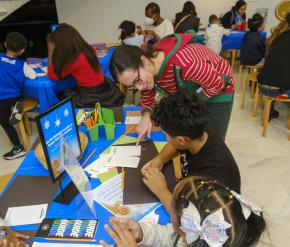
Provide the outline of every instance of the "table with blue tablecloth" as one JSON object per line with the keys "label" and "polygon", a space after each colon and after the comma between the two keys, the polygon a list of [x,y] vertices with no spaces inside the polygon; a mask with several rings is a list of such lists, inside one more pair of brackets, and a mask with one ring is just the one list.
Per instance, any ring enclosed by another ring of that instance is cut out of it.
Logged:
{"label": "table with blue tablecloth", "polygon": [[[242,42],[245,34],[245,32],[242,32],[232,31],[230,34],[226,35],[223,36],[222,41],[222,49],[225,50],[230,50],[234,49],[239,50],[241,49]],[[198,33],[198,36],[202,38],[203,37],[204,39],[204,33]],[[266,37],[266,32],[261,32],[261,35],[265,37]]]}
{"label": "table with blue tablecloth", "polygon": [[[37,100],[39,105],[39,112],[43,112],[58,102],[57,94],[65,90],[65,89],[72,88],[76,86],[76,82],[73,77],[69,77],[61,81],[57,81],[51,80],[46,76],[39,76],[34,80],[26,79],[25,83],[24,92],[24,98],[32,98]],[[115,48],[109,48],[104,56],[98,58],[100,65],[105,77],[112,78],[109,69],[110,60]],[[47,62],[42,60],[42,66],[47,66]],[[35,72],[42,73],[38,67]]]}
{"label": "table with blue tablecloth", "polygon": [[[94,219],[95,217],[85,202],[80,194],[78,194],[71,203],[67,205],[54,202],[51,204],[47,212],[46,218],[88,219]],[[9,186],[17,176],[49,176],[49,172],[45,169],[43,167],[37,159],[32,149],[27,155],[5,189],[2,194],[9,188]],[[116,135],[114,140],[105,140],[105,134],[101,132],[99,141],[95,142],[91,142],[90,141],[80,162],[81,164],[90,155],[95,148],[97,148],[97,150],[89,160],[88,164],[92,162],[106,149],[122,135],[126,130],[126,124],[116,124]],[[95,238],[97,240],[104,240],[112,244],[112,240],[104,229],[104,224],[107,224],[109,219],[112,215],[111,213],[95,202],[96,217],[99,221],[99,224]],[[162,205],[155,210],[155,214],[159,214],[159,224],[167,224],[170,220],[169,216]],[[24,226],[13,227],[16,231],[31,230],[37,230],[40,225],[28,225]],[[153,132],[151,139],[154,141],[166,141],[165,135],[161,132]],[[136,111],[140,110],[140,107],[126,107],[124,110],[126,115],[126,111]],[[100,183],[98,179],[91,179],[91,183],[97,187]],[[87,132],[83,125],[79,130],[87,133]],[[130,136],[137,137],[137,134],[130,134]],[[43,239],[37,239],[37,241],[48,241]],[[65,180],[69,180],[67,176]]]}

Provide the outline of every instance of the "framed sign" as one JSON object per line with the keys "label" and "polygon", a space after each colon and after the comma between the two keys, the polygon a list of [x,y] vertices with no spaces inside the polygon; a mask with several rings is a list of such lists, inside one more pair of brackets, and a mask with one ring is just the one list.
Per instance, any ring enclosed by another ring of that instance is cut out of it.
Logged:
{"label": "framed sign", "polygon": [[45,112],[41,114],[37,117],[37,125],[45,157],[50,174],[54,183],[61,176],[64,170],[60,165],[61,151],[61,138],[63,138],[70,148],[75,157],[78,158],[81,156],[81,151],[79,135],[75,115],[74,108],[72,103],[71,98],[69,98],[57,104]]}

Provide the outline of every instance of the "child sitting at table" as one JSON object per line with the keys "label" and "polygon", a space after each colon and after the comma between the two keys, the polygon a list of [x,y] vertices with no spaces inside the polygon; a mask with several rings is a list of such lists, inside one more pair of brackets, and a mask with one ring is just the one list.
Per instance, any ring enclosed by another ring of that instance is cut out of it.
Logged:
{"label": "child sitting at table", "polygon": [[111,82],[108,78],[104,78],[104,76],[94,50],[81,36],[78,31],[68,24],[61,24],[55,31],[47,36],[48,52],[48,75],[51,80],[61,80],[66,77],[72,76],[76,79],[77,87],[73,89],[68,89],[63,92],[63,97],[66,98],[71,96],[75,106],[78,107],[94,107],[96,102],[100,102],[101,106],[122,106],[124,101],[124,96],[120,91],[118,87]]}
{"label": "child sitting at table", "polygon": [[222,39],[224,34],[229,34],[230,32],[222,27],[220,24],[220,22],[219,18],[215,15],[211,15],[209,18],[209,27],[207,28],[206,29],[205,35],[206,39],[206,46],[215,52],[215,53],[220,54],[220,53],[222,49]]}
{"label": "child sitting at table", "polygon": [[265,41],[267,40],[259,33],[263,31],[265,26],[263,16],[262,18],[261,14],[258,13],[253,15],[253,17],[248,20],[248,26],[249,30],[245,35],[242,42],[240,58],[241,64],[245,66],[248,65],[252,66],[257,64],[260,63],[264,59],[266,48]]}
{"label": "child sitting at table", "polygon": [[159,189],[157,185],[158,181],[152,177],[148,177],[152,168],[162,169],[163,165],[175,157],[180,153],[182,166],[182,177],[195,176],[203,176],[212,178],[217,180],[235,191],[240,192],[240,175],[238,167],[230,151],[222,139],[213,132],[206,128],[206,109],[205,105],[201,100],[199,96],[190,90],[182,90],[173,95],[162,98],[160,102],[156,106],[151,117],[156,125],[160,127],[167,137],[168,142],[158,155],[144,166],[141,171],[144,177],[144,181],[146,185],[159,199],[170,213],[172,193],[168,190],[164,190],[161,194],[155,192]]}
{"label": "child sitting at table", "polygon": [[26,151],[21,143],[16,130],[13,126],[19,122],[22,118],[22,110],[23,112],[21,101],[23,94],[25,78],[36,79],[36,74],[33,69],[28,66],[26,62],[18,58],[25,50],[27,46],[27,40],[23,35],[17,32],[12,32],[7,35],[5,42],[6,54],[0,54],[0,123],[13,145],[13,148],[7,153],[3,155],[3,159],[11,160],[25,155]]}
{"label": "child sitting at table", "polygon": [[[105,229],[113,239],[118,247],[135,247],[139,246],[164,247],[207,247],[220,247],[224,246],[231,247],[236,247],[255,246],[263,232],[265,231],[266,225],[261,208],[234,191],[227,188],[216,181],[208,178],[200,177],[189,177],[177,184],[174,190],[172,201],[172,209],[170,213],[172,223],[163,226],[145,222],[139,223],[129,219],[115,218],[110,219],[111,228],[105,224]],[[105,247],[110,247],[107,243],[101,240],[100,244]],[[163,176],[161,180],[165,180]],[[157,173],[162,173],[158,170]]]}
{"label": "child sitting at table", "polygon": [[125,20],[119,26],[119,27],[121,31],[120,37],[119,37],[124,44],[130,45],[134,45],[142,48],[142,47],[144,44],[144,36],[143,34],[139,35],[136,32],[136,27],[135,23],[131,21]]}

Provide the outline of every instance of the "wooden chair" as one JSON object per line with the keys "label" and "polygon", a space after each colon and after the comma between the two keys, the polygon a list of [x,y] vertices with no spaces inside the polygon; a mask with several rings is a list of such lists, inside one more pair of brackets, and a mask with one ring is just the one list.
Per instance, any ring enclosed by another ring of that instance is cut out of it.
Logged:
{"label": "wooden chair", "polygon": [[252,82],[251,86],[250,95],[251,98],[254,98],[255,90],[255,89],[257,85],[257,77],[259,70],[264,66],[262,65],[256,65],[254,66],[244,66],[244,68],[246,68],[250,70],[250,71],[247,76],[243,82],[242,89],[241,110],[242,109],[244,109],[245,101],[246,90],[247,82],[250,81]]}
{"label": "wooden chair", "polygon": [[[262,121],[262,136],[265,137],[266,137],[268,128],[268,125],[270,113],[271,105],[273,101],[279,102],[283,102],[290,103],[290,99],[279,99],[267,96],[265,96],[265,102],[263,114]],[[289,132],[290,130],[290,115],[288,110],[288,124],[287,126]],[[288,139],[290,142],[290,131],[288,135]]]}
{"label": "wooden chair", "polygon": [[30,149],[27,136],[26,133],[30,136],[31,134],[31,130],[29,121],[28,116],[28,112],[33,109],[38,105],[38,102],[36,100],[30,99],[25,99],[22,101],[23,107],[23,118],[18,124],[20,132],[23,142],[24,147],[27,151]]}
{"label": "wooden chair", "polygon": [[234,67],[236,63],[236,61],[238,50],[234,49],[230,49],[228,50],[224,50],[224,54],[226,55],[224,55],[227,60],[231,61],[231,67],[233,71],[234,69]]}

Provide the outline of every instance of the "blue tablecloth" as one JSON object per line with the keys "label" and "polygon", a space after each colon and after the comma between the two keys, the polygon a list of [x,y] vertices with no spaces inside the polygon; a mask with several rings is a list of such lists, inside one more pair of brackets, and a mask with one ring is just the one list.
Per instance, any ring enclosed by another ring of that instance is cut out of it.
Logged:
{"label": "blue tablecloth", "polygon": [[[66,205],[53,202],[49,208],[47,214],[46,218],[69,218],[74,219],[78,218],[93,219],[94,216],[79,193],[70,204]],[[2,194],[9,188],[9,186],[17,176],[49,176],[49,172],[45,170],[35,156],[34,151],[30,151],[25,158],[7,186],[6,187]],[[105,139],[105,133],[100,132],[100,140],[97,142],[89,142],[82,159],[79,163],[82,163],[96,147],[98,151],[92,156],[87,164],[88,165],[94,160],[109,146],[119,137],[125,132],[125,124],[117,124],[115,140],[110,141]],[[104,224],[108,224],[108,220],[112,215],[111,213],[96,203],[97,220],[99,220],[99,224],[96,235],[96,240],[104,240],[112,243],[111,239],[104,229]],[[156,209],[155,213],[159,215],[159,224],[167,224],[170,220],[169,216],[162,206]],[[166,138],[164,134],[160,132],[153,132],[151,139],[155,141],[166,141]],[[39,225],[29,225],[25,226],[14,227],[15,230],[34,230],[38,229]],[[139,110],[141,107],[126,107],[125,111]],[[96,186],[100,184],[98,179],[91,179],[92,184]],[[86,130],[82,126],[80,130],[86,133]],[[131,136],[137,137],[137,134],[131,134]]]}
{"label": "blue tablecloth", "polygon": [[[25,83],[24,94],[24,98],[32,98],[37,100],[39,104],[39,112],[43,112],[52,106],[59,102],[59,101],[56,95],[66,89],[71,88],[76,86],[75,78],[69,77],[61,81],[55,81],[51,80],[46,76],[42,76],[37,78],[34,80],[26,79]],[[109,69],[110,60],[115,48],[112,48],[107,51],[107,55],[98,59],[105,77],[112,78]],[[36,72],[41,72],[40,70]]]}
{"label": "blue tablecloth", "polygon": [[[224,35],[222,41],[222,49],[224,50],[235,49],[240,50],[241,48],[242,43],[245,33],[246,32],[239,32],[233,31],[228,35]],[[265,38],[266,36],[266,32],[262,32],[261,35],[263,35]],[[204,37],[204,34],[198,34],[198,36],[203,37]]]}

